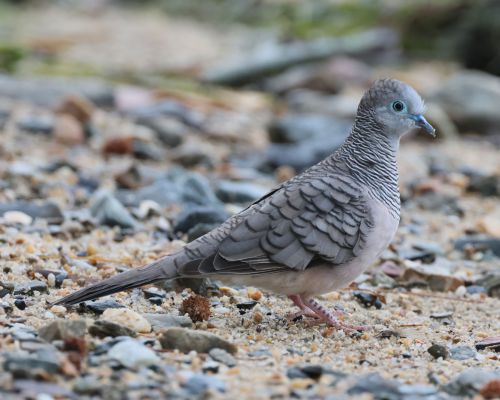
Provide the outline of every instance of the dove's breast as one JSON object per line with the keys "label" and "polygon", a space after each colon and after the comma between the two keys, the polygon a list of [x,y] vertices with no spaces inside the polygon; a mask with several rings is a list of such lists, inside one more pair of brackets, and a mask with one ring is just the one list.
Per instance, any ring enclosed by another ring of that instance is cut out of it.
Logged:
{"label": "dove's breast", "polygon": [[371,215],[373,222],[373,227],[367,236],[365,245],[359,256],[342,265],[325,264],[308,267],[305,271],[294,271],[271,274],[238,276],[220,276],[221,280],[231,284],[241,284],[263,288],[279,294],[290,295],[298,294],[310,296],[326,293],[345,287],[377,260],[380,255],[387,247],[395,235],[399,222],[399,217],[394,216],[385,205],[377,200],[370,200],[370,207]]}

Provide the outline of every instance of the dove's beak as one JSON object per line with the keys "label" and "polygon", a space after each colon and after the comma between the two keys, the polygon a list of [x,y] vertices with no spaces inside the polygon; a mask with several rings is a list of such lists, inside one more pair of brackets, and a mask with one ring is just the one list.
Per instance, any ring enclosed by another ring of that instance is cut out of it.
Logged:
{"label": "dove's beak", "polygon": [[420,114],[418,115],[413,115],[412,118],[415,122],[417,126],[423,129],[432,136],[436,138],[435,129],[430,123],[429,125],[428,121],[424,118],[424,116]]}

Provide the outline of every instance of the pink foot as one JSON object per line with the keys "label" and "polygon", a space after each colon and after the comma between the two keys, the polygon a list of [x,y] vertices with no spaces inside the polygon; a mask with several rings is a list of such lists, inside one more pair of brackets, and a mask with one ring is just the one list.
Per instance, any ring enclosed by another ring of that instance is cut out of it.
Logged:
{"label": "pink foot", "polygon": [[325,308],[315,300],[311,298],[301,298],[302,302],[310,309],[316,313],[320,320],[326,322],[327,324],[343,330],[347,333],[350,333],[354,331],[364,331],[369,329],[369,326],[360,326],[348,324],[343,322],[338,318],[339,314],[343,315],[345,313],[339,312],[333,312]]}
{"label": "pink foot", "polygon": [[287,314],[286,318],[292,321],[299,317],[311,317],[317,319],[319,318],[317,314],[303,303],[303,302],[299,295],[289,295],[291,296],[287,296],[293,301],[293,303],[301,310],[296,312]]}

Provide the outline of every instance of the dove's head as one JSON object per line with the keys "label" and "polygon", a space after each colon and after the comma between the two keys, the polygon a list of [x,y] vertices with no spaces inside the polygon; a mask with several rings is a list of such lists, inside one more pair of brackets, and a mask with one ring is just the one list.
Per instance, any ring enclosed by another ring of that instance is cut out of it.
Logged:
{"label": "dove's head", "polygon": [[416,91],[410,86],[400,81],[392,79],[380,79],[375,82],[363,97],[359,105],[358,112],[358,118],[363,118],[370,117],[375,119],[377,123],[381,125],[384,132],[388,135],[392,135],[398,138],[407,132],[415,128],[421,128],[433,136],[435,136],[435,130],[426,120],[423,115],[425,109],[424,102]]}

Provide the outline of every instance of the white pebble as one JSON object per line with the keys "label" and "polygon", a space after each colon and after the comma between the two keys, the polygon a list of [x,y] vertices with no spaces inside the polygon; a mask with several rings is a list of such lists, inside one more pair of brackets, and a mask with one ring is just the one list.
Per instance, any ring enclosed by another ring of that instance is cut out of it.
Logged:
{"label": "white pebble", "polygon": [[47,281],[49,286],[51,287],[55,287],[56,281],[55,275],[53,273],[49,273],[47,277]]}
{"label": "white pebble", "polygon": [[126,308],[109,308],[111,309],[106,309],[102,315],[102,319],[127,327],[138,333],[149,333],[151,330],[151,326],[149,322],[141,315],[134,311]]}
{"label": "white pebble", "polygon": [[8,211],[4,213],[3,218],[6,224],[19,224],[24,225],[26,226],[31,224],[33,220],[33,218],[27,214],[20,211]]}

